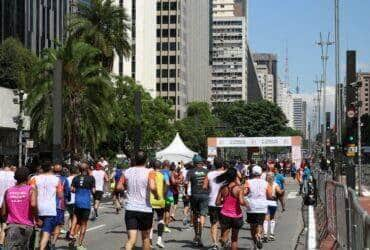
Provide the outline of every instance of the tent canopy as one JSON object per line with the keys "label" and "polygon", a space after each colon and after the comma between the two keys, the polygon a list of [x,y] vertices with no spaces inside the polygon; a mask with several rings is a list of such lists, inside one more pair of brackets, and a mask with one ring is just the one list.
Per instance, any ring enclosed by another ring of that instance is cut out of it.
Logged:
{"label": "tent canopy", "polygon": [[164,161],[162,160],[167,160],[171,162],[181,162],[187,163],[191,161],[192,161],[192,159],[197,153],[191,150],[185,145],[180,136],[178,132],[175,137],[171,143],[168,147],[156,153],[156,158],[159,160]]}

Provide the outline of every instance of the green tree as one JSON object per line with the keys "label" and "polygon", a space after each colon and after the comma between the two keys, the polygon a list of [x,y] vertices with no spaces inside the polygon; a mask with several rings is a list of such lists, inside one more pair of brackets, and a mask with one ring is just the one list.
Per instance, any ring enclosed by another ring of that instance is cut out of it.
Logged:
{"label": "green tree", "polygon": [[208,103],[200,102],[193,102],[188,105],[187,113],[187,117],[175,123],[175,127],[180,134],[185,143],[190,149],[199,153],[205,158],[207,154],[207,138],[214,136],[221,136],[222,132],[219,128],[219,122],[217,118],[211,113],[210,107]]}
{"label": "green tree", "polygon": [[[173,125],[170,121],[174,119],[175,114],[170,105],[160,98],[153,99],[147,92],[130,77],[117,77],[115,84],[115,102],[113,106],[114,120],[110,127],[107,141],[101,144],[100,149],[101,153],[112,157],[116,153],[121,151],[129,156],[133,153],[136,127],[140,125],[142,133],[141,148],[151,153],[167,145],[172,140],[175,133]],[[141,105],[142,103],[141,124],[136,118],[134,103],[134,96],[137,91],[141,92]]]}
{"label": "green tree", "polygon": [[86,43],[80,42],[73,42],[70,40],[65,46],[57,49],[49,49],[45,51],[39,64],[35,67],[33,88],[28,97],[26,103],[27,110],[31,117],[31,129],[35,137],[46,142],[50,142],[52,131],[52,103],[53,71],[56,60],[62,61],[63,112],[64,150],[74,153],[81,153],[85,148],[94,151],[99,143],[104,140],[107,134],[109,125],[112,119],[112,113],[111,108],[113,101],[113,89],[110,77],[106,70],[101,66],[97,59],[101,54],[99,50]]}
{"label": "green tree", "polygon": [[128,32],[130,29],[129,22],[129,18],[125,11],[125,9],[117,5],[115,5],[113,0],[91,0],[88,4],[81,1],[77,3],[78,11],[74,12],[71,16],[68,28],[69,38],[83,41],[101,50],[101,60],[105,68],[109,71],[111,71],[113,66],[114,52],[124,57],[128,57],[131,49]]}
{"label": "green tree", "polygon": [[37,63],[37,57],[31,52],[27,49],[16,39],[12,38],[7,38],[0,47],[0,86],[11,88],[19,88],[23,89],[27,91],[29,87],[28,84],[31,78],[32,74],[32,67]]}
{"label": "green tree", "polygon": [[265,100],[256,102],[246,103],[242,101],[231,103],[216,105],[213,111],[216,116],[224,123],[226,127],[230,128],[233,132],[235,136],[241,135],[250,137],[257,136],[276,136],[281,135],[289,131],[286,125],[288,121],[280,108],[275,104]]}

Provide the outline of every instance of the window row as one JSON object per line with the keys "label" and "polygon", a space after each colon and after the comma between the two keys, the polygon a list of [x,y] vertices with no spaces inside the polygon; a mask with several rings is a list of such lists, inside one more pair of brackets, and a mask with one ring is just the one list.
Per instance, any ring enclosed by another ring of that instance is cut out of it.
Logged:
{"label": "window row", "polygon": [[156,64],[176,64],[176,56],[157,56],[156,59]]}
{"label": "window row", "polygon": [[168,37],[168,36],[172,37],[176,37],[177,35],[177,30],[175,29],[157,29],[156,34],[157,32],[157,37]]}
{"label": "window row", "polygon": [[161,83],[163,84],[157,83],[156,86],[156,90],[159,91],[176,91],[176,83]]}
{"label": "window row", "polygon": [[157,24],[176,24],[177,22],[177,17],[176,15],[172,15],[168,16],[169,15],[165,15],[161,16],[157,16]]}
{"label": "window row", "polygon": [[[159,78],[168,78],[166,77],[175,78],[176,76],[176,69],[161,69],[163,70],[157,69],[156,72],[156,77]],[[177,72],[177,76],[178,78],[180,74],[180,70],[178,70]]]}
{"label": "window row", "polygon": [[170,2],[172,3],[167,2],[163,2],[163,5],[161,2],[157,2],[157,11],[164,10],[166,11],[171,10],[177,10],[177,2]]}
{"label": "window row", "polygon": [[[169,42],[171,43],[163,42],[165,43],[160,44],[162,43],[157,43],[156,47],[157,51],[161,51],[161,50],[165,51],[169,50],[172,51],[176,51],[177,47],[176,49],[176,42]],[[180,43],[178,43],[178,48],[180,48]]]}

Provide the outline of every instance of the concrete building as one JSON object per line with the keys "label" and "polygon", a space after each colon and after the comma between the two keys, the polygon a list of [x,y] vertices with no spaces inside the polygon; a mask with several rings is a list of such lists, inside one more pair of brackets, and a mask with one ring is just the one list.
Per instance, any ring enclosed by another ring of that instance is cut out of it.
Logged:
{"label": "concrete building", "polygon": [[370,114],[370,107],[369,94],[370,76],[370,72],[363,73],[361,72],[359,73],[358,74],[358,78],[362,83],[362,85],[360,89],[360,94],[359,99],[361,100],[362,104],[361,109],[361,113],[362,115],[366,114]]}
{"label": "concrete building", "polygon": [[308,116],[307,111],[307,103],[308,102],[304,101],[302,103],[302,128],[301,132],[302,130],[302,135],[304,139],[308,139],[308,129],[307,114]]}
{"label": "concrete building", "polygon": [[293,94],[292,97],[292,108],[293,128],[302,132],[303,137],[305,138],[306,134],[306,128],[307,118],[306,120],[307,112],[307,104],[299,94]]}
{"label": "concrete building", "polygon": [[212,33],[212,69],[211,100],[213,103],[222,102],[231,102],[239,100],[247,101],[247,30],[246,1],[234,0],[214,0],[212,14],[213,14]]}
{"label": "concrete building", "polygon": [[187,59],[185,75],[186,83],[186,90],[187,102],[199,101],[208,102],[210,101],[210,87],[211,71],[210,48],[211,38],[210,36],[211,32],[212,16],[206,14],[212,12],[212,0],[188,0],[186,3],[187,16],[186,14],[186,24],[187,28],[186,37]]}
{"label": "concrete building", "polygon": [[263,64],[258,65],[256,62],[255,65],[257,73],[258,81],[262,91],[263,99],[267,100],[271,102],[274,102],[274,77],[271,73],[270,75],[269,72],[267,65]]}
{"label": "concrete building", "polygon": [[266,66],[268,70],[268,74],[272,74],[274,79],[273,80],[273,102],[276,103],[277,101],[278,95],[277,91],[278,85],[278,81],[277,62],[277,56],[276,54],[264,53],[257,53],[253,54],[253,61],[259,65],[264,65]]}

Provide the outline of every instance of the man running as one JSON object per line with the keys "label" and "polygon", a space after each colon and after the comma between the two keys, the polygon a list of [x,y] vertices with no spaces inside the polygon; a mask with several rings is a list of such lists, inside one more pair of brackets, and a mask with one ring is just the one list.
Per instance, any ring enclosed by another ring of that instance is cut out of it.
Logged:
{"label": "man running", "polygon": [[168,161],[164,161],[163,164],[163,168],[161,171],[164,177],[166,185],[166,195],[165,199],[166,203],[165,210],[164,221],[165,223],[164,232],[169,233],[172,231],[169,229],[169,225],[170,221],[171,220],[170,215],[172,204],[174,204],[174,196],[173,192],[171,188],[171,177],[170,164]]}
{"label": "man running", "polygon": [[136,243],[138,231],[141,231],[142,243],[142,250],[150,250],[150,231],[152,227],[153,217],[153,213],[149,198],[150,196],[150,192],[154,195],[155,199],[158,199],[158,195],[155,182],[155,173],[153,170],[146,168],[147,157],[144,151],[139,151],[135,153],[134,166],[126,170],[119,183],[117,189],[122,191],[125,186],[127,193],[127,198],[125,206],[126,210],[125,215],[125,222],[127,230],[128,239],[125,245],[125,250],[132,250]]}
{"label": "man running", "polygon": [[194,219],[193,223],[195,232],[194,243],[198,247],[204,247],[201,239],[202,235],[202,231],[208,211],[208,206],[209,192],[203,188],[204,181],[209,171],[203,167],[203,162],[202,158],[198,155],[193,157],[193,161],[195,168],[189,171],[187,175],[187,181],[191,186],[191,190],[192,194],[190,202],[191,202],[191,207],[194,215]]}
{"label": "man running", "polygon": [[[14,178],[14,172],[10,170],[10,167],[6,166],[8,167],[0,167],[0,208],[3,204],[4,195],[7,189],[15,185],[16,181]],[[6,218],[4,217],[0,214],[0,249],[4,248],[3,247],[5,234],[6,222]]]}
{"label": "man running", "polygon": [[104,184],[108,182],[109,180],[108,176],[104,170],[103,166],[100,162],[96,164],[95,168],[96,169],[92,171],[92,175],[95,179],[95,186],[96,190],[94,194],[94,210],[93,219],[97,218],[98,216],[98,211],[101,199],[102,199],[104,192]]}
{"label": "man running", "polygon": [[213,245],[211,249],[215,250],[219,249],[218,242],[218,238],[219,232],[218,227],[220,216],[221,206],[216,206],[216,201],[219,191],[223,184],[224,183],[217,183],[216,180],[217,177],[225,172],[223,162],[221,158],[216,157],[214,160],[214,164],[215,170],[208,173],[204,181],[203,188],[210,191],[209,198],[208,207],[211,225],[211,236]]}
{"label": "man running", "polygon": [[187,163],[182,170],[183,182],[184,189],[183,202],[184,207],[183,212],[184,217],[183,221],[183,225],[186,226],[190,223],[190,203],[191,191],[191,187],[186,181],[189,170],[193,168],[193,164],[191,163]]}
{"label": "man running", "polygon": [[[71,240],[70,235],[72,228],[72,224],[74,212],[75,202],[75,193],[71,193],[70,199],[67,203],[67,211],[69,215],[68,222],[68,230],[66,235],[66,239],[69,240]],[[71,190],[73,178],[77,176],[79,172],[77,167],[73,165],[71,165],[70,170],[70,174],[68,178],[68,182],[70,190]]]}
{"label": "man running", "polygon": [[60,181],[58,177],[53,174],[52,168],[50,163],[45,162],[41,165],[42,173],[34,177],[31,181],[31,185],[35,188],[37,192],[37,196],[38,212],[39,219],[37,223],[41,228],[40,250],[46,249],[49,240],[51,235],[55,229],[57,225],[57,199],[63,199],[63,189]]}
{"label": "man running", "polygon": [[[79,237],[77,249],[82,250],[86,249],[83,243],[86,231],[91,208],[91,194],[94,194],[95,190],[95,180],[93,176],[88,175],[89,165],[85,160],[80,166],[80,175],[76,176],[72,181],[71,190],[75,195],[75,200],[74,215],[72,225],[72,229],[70,235],[72,239],[71,245],[74,245],[75,235],[79,234]],[[77,233],[77,227],[80,230]]]}
{"label": "man running", "polygon": [[121,200],[120,201],[121,197],[122,191],[117,190],[117,186],[123,174],[123,166],[122,164],[118,164],[112,176],[113,185],[113,189],[112,193],[113,201],[116,211],[117,215],[118,214],[122,207]]}

